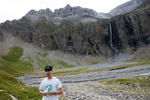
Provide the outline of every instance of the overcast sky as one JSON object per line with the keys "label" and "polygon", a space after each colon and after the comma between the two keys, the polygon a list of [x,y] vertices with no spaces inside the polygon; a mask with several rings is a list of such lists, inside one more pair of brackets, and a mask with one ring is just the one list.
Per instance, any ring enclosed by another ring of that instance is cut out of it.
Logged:
{"label": "overcast sky", "polygon": [[70,4],[70,6],[80,6],[84,8],[89,8],[94,10],[98,12],[103,12],[107,13],[108,12],[115,7],[119,5],[128,1],[130,0],[0,0],[0,22],[5,22],[3,21],[9,20],[18,19],[22,17],[29,11],[33,9],[36,10],[42,9],[49,8],[53,11],[56,9],[65,7],[68,4]]}

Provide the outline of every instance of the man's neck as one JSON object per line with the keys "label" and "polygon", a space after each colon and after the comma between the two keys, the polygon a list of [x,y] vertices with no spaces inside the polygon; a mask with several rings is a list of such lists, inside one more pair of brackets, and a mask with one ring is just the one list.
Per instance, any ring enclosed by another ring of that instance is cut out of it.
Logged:
{"label": "man's neck", "polygon": [[48,79],[52,79],[54,77],[50,76],[49,75]]}

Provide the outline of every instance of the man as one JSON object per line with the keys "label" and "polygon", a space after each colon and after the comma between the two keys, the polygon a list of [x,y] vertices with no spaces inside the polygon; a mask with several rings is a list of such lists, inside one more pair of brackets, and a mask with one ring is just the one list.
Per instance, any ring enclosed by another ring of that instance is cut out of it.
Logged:
{"label": "man", "polygon": [[60,81],[60,80],[53,76],[52,75],[53,70],[51,69],[53,69],[52,66],[45,66],[45,72],[47,76],[47,77],[42,80],[39,88],[40,92],[40,94],[44,95],[43,96],[42,100],[58,100],[58,96],[56,96],[63,93],[62,87],[62,85]]}

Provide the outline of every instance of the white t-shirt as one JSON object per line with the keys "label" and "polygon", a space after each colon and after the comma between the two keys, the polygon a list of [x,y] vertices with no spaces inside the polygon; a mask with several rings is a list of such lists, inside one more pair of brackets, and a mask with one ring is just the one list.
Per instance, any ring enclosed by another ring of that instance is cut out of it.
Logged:
{"label": "white t-shirt", "polygon": [[[60,88],[62,88],[62,84],[61,84],[60,80],[55,77],[52,77],[52,79],[48,79],[47,77],[45,78],[41,81],[41,83],[39,89],[42,90],[44,90],[46,92],[52,91],[56,91]],[[42,100],[58,100],[58,96],[56,95],[45,95],[47,96],[43,96]]]}

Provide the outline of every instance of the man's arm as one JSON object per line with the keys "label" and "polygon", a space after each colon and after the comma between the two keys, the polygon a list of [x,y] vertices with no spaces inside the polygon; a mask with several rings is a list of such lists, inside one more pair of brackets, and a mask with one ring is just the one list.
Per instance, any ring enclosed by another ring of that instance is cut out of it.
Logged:
{"label": "man's arm", "polygon": [[47,93],[50,95],[56,95],[63,94],[63,92],[62,88],[60,88],[56,91],[51,91]]}
{"label": "man's arm", "polygon": [[56,92],[56,94],[63,94],[63,92],[62,88],[59,88]]}

